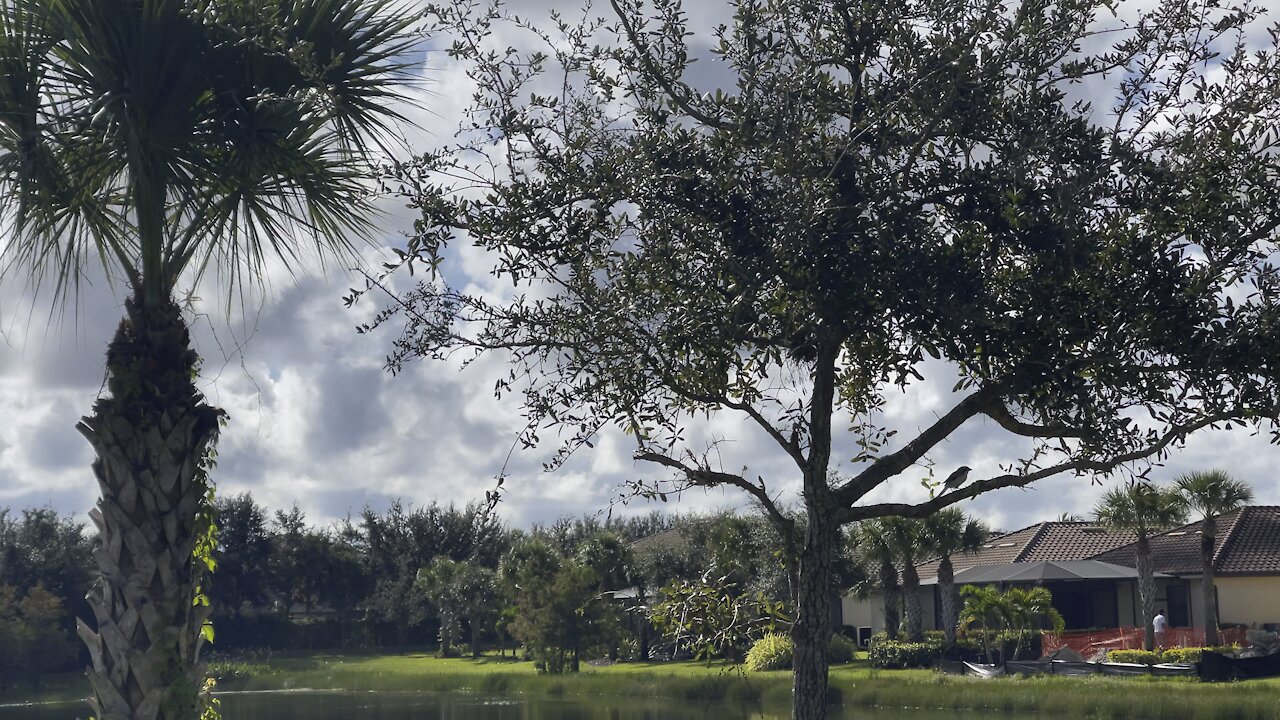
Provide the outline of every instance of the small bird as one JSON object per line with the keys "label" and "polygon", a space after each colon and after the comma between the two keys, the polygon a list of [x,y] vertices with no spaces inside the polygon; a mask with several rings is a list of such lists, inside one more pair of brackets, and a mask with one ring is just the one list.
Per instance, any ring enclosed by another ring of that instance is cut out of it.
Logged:
{"label": "small bird", "polygon": [[951,473],[946,479],[943,484],[944,490],[952,490],[957,489],[967,481],[971,468],[967,466],[961,466]]}

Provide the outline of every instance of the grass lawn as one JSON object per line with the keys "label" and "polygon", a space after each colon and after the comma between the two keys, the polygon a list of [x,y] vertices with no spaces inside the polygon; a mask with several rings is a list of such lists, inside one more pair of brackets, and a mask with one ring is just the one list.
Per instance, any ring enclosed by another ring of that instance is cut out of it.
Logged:
{"label": "grass lawn", "polygon": [[[603,667],[583,666],[581,673],[558,676],[538,675],[530,663],[488,656],[479,660],[435,658],[427,654],[408,653],[391,655],[319,654],[276,657],[263,664],[231,664],[232,671],[220,685],[223,689],[340,688],[355,690],[431,690],[626,697],[668,697],[672,699],[786,702],[790,691],[790,672],[749,673],[736,666],[698,662],[626,663]],[[942,675],[926,670],[879,670],[869,667],[864,657],[852,663],[831,668],[832,700],[850,705],[1055,714],[1072,717],[1177,719],[1280,718],[1280,679],[1216,685],[1181,678],[1051,677],[986,680]]]}
{"label": "grass lawn", "polygon": [[[489,655],[478,659],[439,659],[423,653],[323,653],[275,655],[269,659],[218,663],[214,667],[222,675],[219,690],[317,689],[446,691],[625,697],[664,697],[680,700],[726,700],[732,702],[787,703],[790,690],[789,672],[749,673],[736,666],[698,662],[626,663],[603,667],[583,666],[581,673],[555,676],[537,674],[532,664]],[[831,668],[832,700],[854,706],[992,711],[1004,713],[1041,713],[1063,717],[1208,720],[1280,717],[1280,678],[1233,684],[1204,684],[1184,678],[1048,677],[986,680],[942,675],[926,670],[876,670],[863,659]],[[50,692],[81,686],[83,678],[62,678],[50,684]]]}

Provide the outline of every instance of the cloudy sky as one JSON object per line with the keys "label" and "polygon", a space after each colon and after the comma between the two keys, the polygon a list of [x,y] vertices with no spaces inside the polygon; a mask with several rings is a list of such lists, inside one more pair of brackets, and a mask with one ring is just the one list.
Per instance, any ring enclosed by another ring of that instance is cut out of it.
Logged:
{"label": "cloudy sky", "polygon": [[[200,383],[211,402],[229,411],[232,420],[220,444],[216,478],[222,493],[250,492],[273,509],[296,503],[315,521],[325,522],[370,506],[381,510],[395,497],[412,504],[464,502],[481,498],[504,468],[509,477],[501,513],[515,526],[577,514],[646,512],[655,508],[688,511],[744,505],[740,494],[720,491],[689,493],[665,505],[617,504],[625,477],[652,477],[659,471],[633,462],[626,439],[610,434],[554,474],[540,471],[553,448],[519,450],[514,441],[524,423],[516,404],[494,400],[493,383],[504,371],[501,357],[488,358],[461,372],[455,363],[416,363],[394,378],[382,368],[390,333],[361,336],[353,329],[375,311],[372,303],[345,309],[341,296],[360,279],[346,269],[332,267],[294,277],[278,270],[271,272],[263,290],[228,317],[224,292],[209,284],[196,289],[195,340],[205,359]],[[99,277],[89,279],[75,304],[59,310],[10,281],[0,291],[0,507],[50,506],[81,517],[97,496],[90,472],[91,451],[73,427],[103,389],[104,348],[122,312],[122,296]],[[1280,452],[1261,437],[1238,431],[1201,433],[1152,475],[1167,479],[1185,471],[1220,466],[1252,484],[1262,503],[1280,503],[1280,486],[1273,471]],[[1000,491],[973,501],[967,508],[1008,530],[1065,513],[1087,514],[1104,487],[1082,479],[1045,480],[1033,489]],[[470,90],[463,73],[432,45],[421,62],[427,109],[415,113],[420,128],[409,132],[411,144],[422,149],[449,139]],[[733,417],[698,430],[703,440],[724,439],[729,466],[776,479],[770,487],[794,493],[797,482],[776,448]],[[939,476],[964,463],[983,476],[1016,459],[1019,446],[993,426],[974,420],[931,456]],[[950,372],[941,365],[924,372],[930,381],[890,401],[887,415],[906,438],[952,405]],[[388,201],[378,222],[385,234],[365,255],[366,267],[374,267],[412,222],[409,213]],[[480,291],[498,291],[481,256],[459,253],[449,276]],[[878,490],[873,499],[922,499],[924,468],[916,468]],[[720,21],[711,3],[689,3],[701,27]],[[539,9],[527,0],[512,5],[534,15]],[[843,458],[853,454],[844,442]]]}

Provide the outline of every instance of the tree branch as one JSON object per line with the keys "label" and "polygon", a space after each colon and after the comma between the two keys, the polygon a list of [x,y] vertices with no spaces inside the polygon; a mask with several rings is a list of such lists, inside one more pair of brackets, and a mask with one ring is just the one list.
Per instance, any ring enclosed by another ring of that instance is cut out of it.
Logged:
{"label": "tree branch", "polygon": [[848,507],[886,480],[897,475],[917,461],[974,415],[981,413],[990,402],[998,398],[999,386],[991,385],[980,389],[966,397],[904,447],[878,460],[865,470],[839,487],[834,494],[839,505]]}
{"label": "tree branch", "polygon": [[1217,413],[1187,424],[1175,426],[1153,442],[1141,448],[1102,460],[1078,459],[1057,464],[1030,473],[1002,475],[974,482],[960,489],[939,496],[921,504],[899,503],[884,503],[848,508],[841,513],[841,522],[850,522],[877,517],[894,516],[913,518],[927,517],[941,509],[992,490],[1010,487],[1022,487],[1041,479],[1066,472],[1075,471],[1109,472],[1123,463],[1144,459],[1162,451],[1171,444],[1196,431],[1211,425],[1238,417],[1238,413]]}
{"label": "tree branch", "polygon": [[1027,423],[1015,418],[1003,402],[997,398],[993,400],[981,411],[1004,429],[1016,435],[1034,438],[1081,438],[1085,436],[1085,432],[1062,425],[1041,426]]}
{"label": "tree branch", "polygon": [[651,55],[648,46],[640,36],[638,29],[632,23],[617,0],[609,0],[629,41],[636,50],[645,69],[658,84],[667,97],[682,111],[694,119],[709,127],[720,130],[734,129],[732,125],[717,117],[712,116],[692,106],[689,100],[689,93],[679,91],[672,79],[668,77]]}
{"label": "tree branch", "polygon": [[730,485],[742,489],[757,499],[775,523],[779,524],[780,529],[790,528],[794,523],[784,515],[767,493],[762,484],[755,484],[738,475],[713,470],[707,467],[694,467],[663,454],[647,450],[638,450],[633,455],[633,459],[651,462],[680,471],[694,486],[713,487],[721,485]]}

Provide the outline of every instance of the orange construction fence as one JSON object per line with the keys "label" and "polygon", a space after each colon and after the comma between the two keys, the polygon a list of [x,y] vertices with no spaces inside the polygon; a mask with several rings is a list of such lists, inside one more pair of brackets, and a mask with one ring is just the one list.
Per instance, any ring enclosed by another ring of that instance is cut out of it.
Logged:
{"label": "orange construction fence", "polygon": [[[1069,647],[1087,659],[1107,650],[1143,649],[1144,629],[1131,627],[1102,630],[1056,633],[1044,632],[1042,638],[1042,650],[1046,655],[1062,647]],[[1202,647],[1204,643],[1204,630],[1196,628],[1169,628],[1164,639],[1164,647]],[[1233,627],[1219,630],[1219,641],[1221,645],[1245,644],[1246,629]]]}

